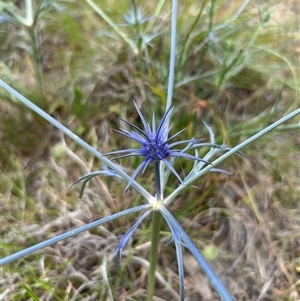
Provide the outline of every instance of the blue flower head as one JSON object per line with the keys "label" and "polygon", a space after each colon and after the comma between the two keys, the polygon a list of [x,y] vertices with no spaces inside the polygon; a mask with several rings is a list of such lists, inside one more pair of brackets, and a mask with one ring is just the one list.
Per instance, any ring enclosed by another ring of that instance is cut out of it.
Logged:
{"label": "blue flower head", "polygon": [[128,131],[124,129],[117,132],[139,143],[142,147],[135,149],[129,149],[110,152],[105,154],[105,155],[125,154],[114,158],[116,159],[133,156],[143,156],[145,159],[137,168],[134,172],[125,190],[126,192],[140,171],[144,172],[149,164],[153,162],[162,161],[178,179],[182,184],[182,180],[171,164],[167,159],[170,157],[182,157],[211,164],[207,161],[185,153],[183,150],[171,149],[175,146],[182,144],[192,143],[193,144],[203,140],[201,139],[183,140],[169,144],[170,141],[180,134],[184,129],[169,138],[168,137],[171,127],[168,126],[170,117],[174,107],[170,107],[163,116],[157,128],[156,128],[154,115],[153,114],[152,129],[146,121],[143,115],[135,102],[134,104],[144,127],[144,131],[135,125],[123,119],[121,120],[124,122],[136,130],[137,131]]}

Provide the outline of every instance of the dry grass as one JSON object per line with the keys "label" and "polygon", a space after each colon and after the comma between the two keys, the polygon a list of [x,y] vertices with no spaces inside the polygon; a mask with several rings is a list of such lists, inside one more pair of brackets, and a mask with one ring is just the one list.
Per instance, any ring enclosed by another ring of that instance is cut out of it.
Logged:
{"label": "dry grass", "polygon": [[[256,300],[298,301],[300,297],[300,231],[299,182],[300,172],[299,149],[300,143],[299,130],[282,129],[273,132],[244,150],[249,159],[236,156],[229,160],[221,167],[234,173],[233,177],[211,173],[200,179],[169,207],[205,256],[237,301]],[[145,53],[135,57],[124,42],[105,36],[106,32],[116,35],[107,24],[83,2],[65,4],[71,12],[71,16],[54,10],[40,21],[39,28],[44,86],[44,99],[39,95],[26,28],[13,24],[3,25],[7,35],[2,33],[2,77],[28,98],[43,105],[45,110],[102,152],[126,147],[127,142],[112,130],[121,127],[120,116],[136,123],[140,122],[131,102],[135,98],[149,119],[154,110],[157,116],[163,114],[168,64],[169,38],[169,15],[165,9],[159,22],[162,34],[153,40],[154,47],[149,49],[149,62]],[[219,39],[217,44],[208,45],[203,43],[209,18],[207,9],[187,40],[186,54],[182,45],[199,4],[190,2],[179,9],[179,40],[178,47],[182,64],[177,71],[177,88],[174,99],[173,131],[187,127],[186,136],[207,137],[201,118],[212,125],[221,144],[224,137],[227,144],[235,145],[298,106],[299,45],[295,37],[300,28],[296,22],[299,6],[295,0],[260,5],[262,15],[271,12],[270,22],[261,31],[255,46],[247,48],[249,40],[257,28],[258,17],[257,6],[251,6],[232,27],[226,27],[215,34]],[[77,198],[80,187],[68,188],[76,179],[89,171],[100,169],[100,163],[45,122],[3,93],[1,104],[1,200],[0,205],[1,257],[102,217],[144,202],[132,189],[123,196],[124,185],[113,179],[96,178],[88,184],[81,199]],[[147,268],[149,264],[149,245],[151,226],[149,217],[138,229],[122,254],[122,265],[117,269],[113,251],[122,235],[134,222],[137,216],[129,216],[66,240],[1,268],[0,300],[31,300],[22,288],[20,282],[27,284],[41,300],[119,300],[146,300]],[[165,224],[162,234],[157,282],[156,300],[178,300],[178,277],[174,246],[167,244],[171,234]],[[186,300],[219,300],[188,251],[184,251]],[[217,1],[214,19],[217,24],[224,24],[237,9],[237,1]],[[240,65],[234,65],[227,74],[219,62],[233,58],[243,48],[243,68],[234,74]],[[126,5],[118,7],[110,5],[107,9],[113,19],[120,21]],[[150,171],[138,180],[153,193],[154,179]],[[122,164],[131,173],[140,161],[135,160],[123,160]],[[175,169],[189,169],[191,162],[181,162]],[[177,182],[172,178],[166,191],[170,192]]]}

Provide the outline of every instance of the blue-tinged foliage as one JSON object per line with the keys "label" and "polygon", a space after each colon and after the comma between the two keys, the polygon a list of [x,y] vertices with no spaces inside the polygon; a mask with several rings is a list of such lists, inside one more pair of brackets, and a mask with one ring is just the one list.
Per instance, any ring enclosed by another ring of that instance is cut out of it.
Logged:
{"label": "blue-tinged foliage", "polygon": [[126,215],[143,210],[148,209],[153,205],[149,204],[146,204],[127,209],[112,215],[108,216],[85,225],[61,234],[30,247],[15,253],[4,258],[0,259],[0,266],[7,264],[44,248],[54,244],[60,241],[68,238],[83,232],[94,228],[105,223]]}
{"label": "blue-tinged foliage", "polygon": [[177,221],[173,216],[167,209],[164,205],[159,207],[159,211],[163,214],[164,218],[168,221],[172,233],[176,233],[175,236],[173,234],[173,240],[176,236],[177,241],[182,240],[187,248],[188,248],[195,258],[212,285],[220,295],[224,301],[233,301],[233,299],[218,277],[210,266],[203,257],[197,248],[189,237]]}
{"label": "blue-tinged foliage", "polygon": [[147,215],[148,216],[151,211],[146,211],[140,216],[136,222],[123,236],[120,242],[114,251],[115,252],[117,252],[117,258],[118,262],[119,262],[121,258],[121,254],[123,249],[128,241],[129,240],[136,229],[144,219]]}
{"label": "blue-tinged foliage", "polygon": [[183,130],[168,138],[171,128],[169,125],[169,120],[173,110],[173,106],[169,108],[162,118],[157,128],[155,124],[155,119],[153,116],[152,125],[152,129],[145,119],[142,113],[135,102],[134,103],[144,127],[144,131],[135,125],[123,119],[122,119],[125,123],[134,128],[136,132],[123,129],[117,132],[139,143],[142,147],[135,149],[128,149],[115,151],[104,154],[107,155],[112,155],[123,154],[113,159],[118,159],[133,156],[143,156],[145,159],[136,169],[126,187],[125,191],[127,191],[132,182],[140,171],[144,172],[150,163],[161,161],[169,168],[182,184],[182,179],[167,159],[171,157],[181,157],[209,164],[209,162],[200,158],[185,153],[185,152],[178,150],[172,150],[173,147],[178,145],[187,143],[192,145],[201,142],[202,139],[185,140],[169,144],[169,142],[179,135]]}

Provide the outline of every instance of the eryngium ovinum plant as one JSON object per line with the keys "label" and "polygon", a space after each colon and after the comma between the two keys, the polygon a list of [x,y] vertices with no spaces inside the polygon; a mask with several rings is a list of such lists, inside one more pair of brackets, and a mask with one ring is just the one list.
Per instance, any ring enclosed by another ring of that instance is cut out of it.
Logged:
{"label": "eryngium ovinum plant", "polygon": [[[132,128],[132,132],[122,129],[119,133],[139,143],[140,147],[136,149],[117,150],[103,155],[76,135],[0,79],[0,85],[22,102],[102,161],[103,165],[102,170],[93,172],[83,176],[74,183],[82,182],[82,189],[91,178],[98,175],[114,177],[126,183],[125,192],[130,188],[134,189],[145,199],[146,203],[103,218],[44,241],[33,246],[6,257],[0,260],[0,266],[7,264],[62,240],[123,216],[139,211],[143,212],[135,223],[122,238],[115,250],[116,260],[120,259],[123,248],[135,230],[151,212],[153,216],[150,261],[150,266],[148,276],[148,291],[147,296],[149,301],[153,299],[159,235],[161,221],[163,217],[169,226],[176,249],[180,288],[180,300],[184,300],[184,275],[182,249],[184,247],[190,250],[212,285],[224,301],[232,301],[232,297],[181,226],[166,207],[188,186],[192,184],[195,180],[209,171],[227,172],[216,168],[218,164],[231,155],[239,152],[243,148],[281,124],[300,113],[300,109],[295,110],[250,138],[233,148],[229,148],[225,145],[216,145],[212,130],[204,123],[210,135],[210,143],[203,143],[201,139],[184,140],[173,142],[173,139],[183,132],[182,130],[172,135],[170,121],[173,112],[172,101],[172,94],[175,65],[176,21],[177,1],[173,0],[171,38],[170,66],[167,99],[166,111],[158,124],[153,113],[152,126],[148,124],[138,106],[134,103],[143,125],[143,129],[125,120],[122,121]],[[107,158],[112,154],[114,160],[130,156],[139,156],[144,159],[130,177],[123,168]],[[148,167],[153,168],[154,172],[156,187],[154,196],[150,193],[136,181],[138,174],[144,172]],[[178,159],[195,161],[193,167],[183,179],[174,168],[174,162]],[[164,196],[164,190],[171,172],[178,178],[178,185],[170,195]],[[202,146],[211,147],[203,158],[198,157],[198,149]],[[196,152],[192,156],[186,152],[192,149]],[[218,158],[213,160],[216,154],[220,154]]]}

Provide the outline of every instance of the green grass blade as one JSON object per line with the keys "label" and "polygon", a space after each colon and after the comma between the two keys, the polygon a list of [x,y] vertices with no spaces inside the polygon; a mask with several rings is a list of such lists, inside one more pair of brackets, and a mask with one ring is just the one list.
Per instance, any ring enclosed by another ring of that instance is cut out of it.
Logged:
{"label": "green grass blade", "polygon": [[41,301],[27,285],[23,283],[20,283],[20,284],[24,289],[30,296],[34,301]]}
{"label": "green grass blade", "polygon": [[135,54],[138,54],[138,49],[134,42],[122,31],[119,28],[113,21],[96,3],[91,0],[86,0],[89,5],[108,23],[122,38],[132,49]]}

